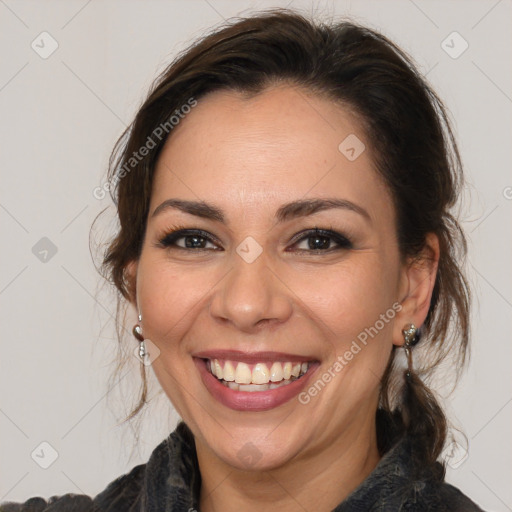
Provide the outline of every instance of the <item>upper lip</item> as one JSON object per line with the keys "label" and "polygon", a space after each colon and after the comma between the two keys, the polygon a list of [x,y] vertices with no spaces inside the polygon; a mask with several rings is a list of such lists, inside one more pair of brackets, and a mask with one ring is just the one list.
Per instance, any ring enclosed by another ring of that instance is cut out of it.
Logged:
{"label": "upper lip", "polygon": [[193,357],[204,359],[211,359],[230,360],[242,362],[249,364],[253,364],[264,361],[297,362],[302,362],[315,361],[318,359],[312,356],[291,354],[280,352],[269,351],[251,352],[245,352],[237,350],[215,349],[198,352],[192,354]]}

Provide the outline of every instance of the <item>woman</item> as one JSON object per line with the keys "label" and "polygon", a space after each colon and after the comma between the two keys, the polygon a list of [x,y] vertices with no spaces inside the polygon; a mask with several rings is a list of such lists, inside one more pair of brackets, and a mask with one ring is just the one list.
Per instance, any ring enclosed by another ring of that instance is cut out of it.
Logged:
{"label": "woman", "polygon": [[121,226],[105,254],[104,269],[125,300],[137,311],[139,320],[132,330],[139,344],[143,388],[134,416],[146,402],[146,368],[151,365],[161,386],[184,421],[153,452],[149,461],[111,483],[95,497],[71,495],[4,505],[0,510],[223,511],[240,510],[381,511],[412,510],[461,511],[482,510],[444,479],[444,465],[438,461],[448,433],[445,415],[424,380],[448,354],[462,368],[468,343],[469,292],[458,262],[465,251],[465,238],[451,212],[462,183],[462,166],[443,105],[402,51],[379,33],[347,22],[325,27],[284,9],[244,19],[209,35],[184,53],[163,72],[115,151],[109,176]]}

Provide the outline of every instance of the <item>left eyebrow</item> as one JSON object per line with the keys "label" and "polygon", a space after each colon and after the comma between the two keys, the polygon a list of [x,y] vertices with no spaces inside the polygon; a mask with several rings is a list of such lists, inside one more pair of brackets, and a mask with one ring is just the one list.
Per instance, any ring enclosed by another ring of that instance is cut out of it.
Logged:
{"label": "left eyebrow", "polygon": [[[352,211],[359,214],[371,223],[371,218],[368,212],[360,206],[352,202],[345,199],[335,198],[317,198],[313,199],[303,199],[284,204],[277,210],[275,216],[277,221],[281,223],[296,218],[308,216],[324,210],[337,208]],[[151,216],[153,218],[168,209],[177,209],[185,213],[211,220],[226,223],[226,216],[222,209],[203,201],[194,201],[175,199],[168,199],[160,204],[154,211]]]}
{"label": "left eyebrow", "polygon": [[358,213],[371,223],[371,218],[368,212],[362,207],[348,200],[338,198],[334,198],[308,199],[299,200],[283,205],[277,210],[276,215],[278,222],[284,222],[294,218],[311,215],[324,210],[337,208],[344,209]]}

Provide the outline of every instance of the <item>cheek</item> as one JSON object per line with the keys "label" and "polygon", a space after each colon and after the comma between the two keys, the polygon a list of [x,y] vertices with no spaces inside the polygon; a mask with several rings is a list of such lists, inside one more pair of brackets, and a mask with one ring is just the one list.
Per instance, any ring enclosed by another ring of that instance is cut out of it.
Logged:
{"label": "cheek", "polygon": [[189,323],[194,321],[196,307],[200,307],[201,301],[207,291],[215,285],[215,281],[212,276],[203,270],[191,267],[184,269],[183,265],[179,268],[160,258],[142,257],[139,266],[137,288],[142,311],[144,334],[157,344],[161,350],[173,350],[177,348],[171,343],[163,343],[169,340],[178,339],[189,327]]}
{"label": "cheek", "polygon": [[302,295],[309,298],[308,305],[317,324],[322,330],[326,347],[327,365],[334,369],[335,375],[343,375],[343,379],[337,379],[331,391],[338,397],[332,400],[346,399],[346,393],[333,392],[339,388],[350,389],[355,403],[362,397],[373,393],[388,362],[392,346],[392,329],[395,316],[396,296],[394,292],[396,275],[391,272],[382,255],[370,252],[358,255],[357,264],[355,259],[345,267],[339,266],[335,272],[333,266],[327,274],[325,269],[315,276],[302,279]]}
{"label": "cheek", "polygon": [[334,334],[343,335],[343,340],[348,336],[357,336],[363,329],[372,325],[391,308],[396,298],[394,291],[396,287],[396,277],[382,261],[382,257],[374,253],[359,254],[350,264],[321,269],[315,273],[303,273],[299,275],[295,288],[298,294],[312,311]]}

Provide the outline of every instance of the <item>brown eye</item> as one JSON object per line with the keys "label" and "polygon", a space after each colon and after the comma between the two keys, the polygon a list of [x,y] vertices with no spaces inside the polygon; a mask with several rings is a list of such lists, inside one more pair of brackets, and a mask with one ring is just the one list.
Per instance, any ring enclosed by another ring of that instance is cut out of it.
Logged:
{"label": "brown eye", "polygon": [[[206,232],[199,230],[179,230],[169,233],[159,241],[159,246],[166,248],[174,248],[186,250],[192,249],[207,250],[219,250],[210,236]],[[209,243],[214,247],[207,247]]]}
{"label": "brown eye", "polygon": [[[330,230],[314,229],[300,234],[302,235],[294,244],[297,249],[295,250],[311,252],[317,251],[320,252],[329,252],[334,250],[347,249],[352,248],[352,243],[344,236],[336,232]],[[303,245],[303,247],[297,247],[299,245]],[[332,247],[333,242],[336,246]]]}

